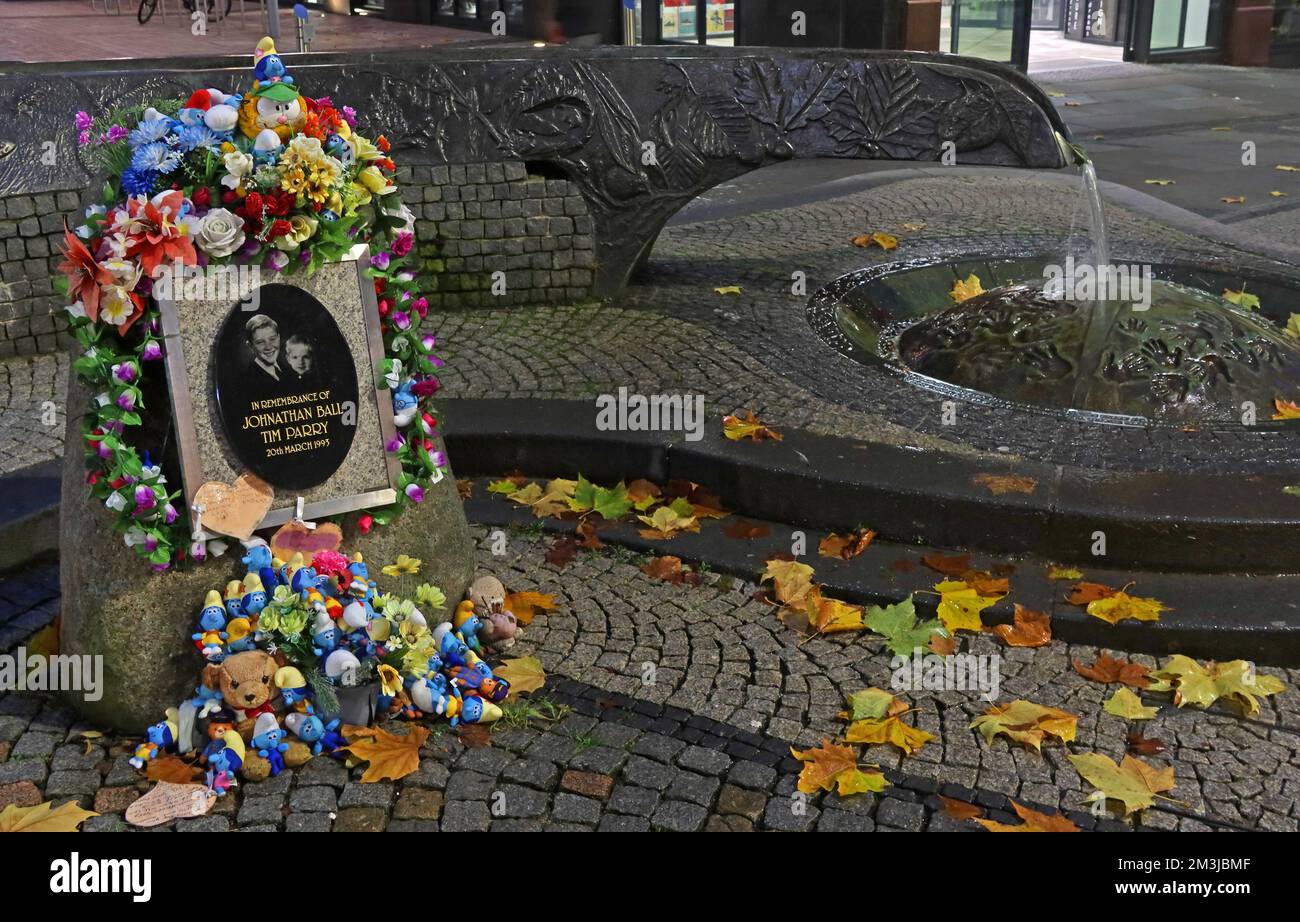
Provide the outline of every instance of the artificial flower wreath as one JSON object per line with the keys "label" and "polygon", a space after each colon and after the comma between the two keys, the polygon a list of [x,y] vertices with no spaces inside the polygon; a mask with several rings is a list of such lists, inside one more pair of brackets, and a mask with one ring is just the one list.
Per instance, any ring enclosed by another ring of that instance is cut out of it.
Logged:
{"label": "artificial flower wreath", "polygon": [[151,296],[158,269],[173,266],[251,265],[272,273],[311,273],[361,243],[368,243],[386,353],[382,386],[392,391],[397,435],[385,446],[402,464],[396,503],[360,516],[361,532],[387,523],[443,476],[448,462],[432,441],[437,425],[430,401],[439,386],[435,336],[424,328],[429,306],[418,274],[440,271],[440,262],[416,251],[412,215],[399,201],[389,143],[381,134],[372,141],[357,128],[358,113],[329,99],[302,96],[268,38],[257,45],[253,87],[244,97],[204,88],[184,100],[157,101],[97,118],[77,112],[78,141],[107,177],[99,203],[89,206],[75,233],[65,227],[64,273],[71,329],[82,351],[72,368],[95,392],[84,428],[90,462],[87,478],[92,495],[116,514],[115,530],[158,570],[225,551],[225,543],[202,533],[193,541],[187,510],[180,509],[159,464],[130,443],[131,427],[141,427],[145,378],[162,377],[159,309]]}

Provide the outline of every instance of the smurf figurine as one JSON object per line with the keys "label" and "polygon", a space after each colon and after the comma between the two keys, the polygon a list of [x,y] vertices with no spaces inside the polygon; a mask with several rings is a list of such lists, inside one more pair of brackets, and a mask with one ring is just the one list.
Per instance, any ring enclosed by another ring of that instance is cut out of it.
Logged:
{"label": "smurf figurine", "polygon": [[224,596],[225,600],[225,606],[229,619],[237,618],[245,615],[242,605],[243,591],[242,584],[237,580],[231,580],[226,587]]}
{"label": "smurf figurine", "polygon": [[285,767],[283,756],[289,745],[283,741],[285,734],[273,713],[262,713],[257,718],[251,743],[261,757],[266,759],[270,764],[270,773],[272,777],[278,775]]}
{"label": "smurf figurine", "polygon": [[338,645],[338,629],[333,619],[324,611],[319,611],[316,616],[313,633],[313,652],[318,656],[326,656],[334,651]]}
{"label": "smurf figurine", "polygon": [[280,583],[273,565],[273,560],[269,547],[264,543],[250,545],[241,561],[250,573],[256,573],[265,592],[271,593]]}
{"label": "smurf figurine", "polygon": [[231,620],[226,626],[229,637],[227,648],[228,653],[233,654],[255,649],[256,634],[250,620],[245,617],[239,617]]}
{"label": "smurf figurine", "polygon": [[475,613],[473,601],[465,600],[457,605],[452,622],[453,628],[468,648],[476,653],[480,653],[482,649],[479,636],[483,628],[483,622]]}
{"label": "smurf figurine", "polygon": [[133,756],[128,760],[130,765],[139,770],[144,768],[145,763],[156,758],[159,752],[174,748],[178,735],[178,727],[176,721],[176,709],[168,709],[167,718],[151,726],[146,731],[147,741],[138,746]]}
{"label": "smurf figurine", "polygon": [[219,688],[209,688],[201,684],[195,688],[195,697],[190,699],[190,703],[195,707],[197,719],[203,719],[220,710],[223,700],[223,694]]}
{"label": "smurf figurine", "polygon": [[209,590],[200,617],[201,632],[191,635],[195,645],[210,662],[219,662],[225,655],[225,641],[230,637],[226,629],[226,611],[223,607],[221,597],[216,590]]}
{"label": "smurf figurine", "polygon": [[221,746],[209,756],[206,777],[207,787],[220,796],[237,784],[236,774],[242,767],[246,752],[244,741],[234,729],[225,731],[221,739]]}
{"label": "smurf figurine", "polygon": [[285,719],[285,724],[299,739],[311,746],[313,755],[318,755],[323,752],[328,753],[347,745],[346,740],[337,731],[341,721],[337,718],[326,724],[317,716],[298,713],[289,713]]}
{"label": "smurf figurine", "polygon": [[241,603],[245,617],[251,617],[258,615],[265,607],[268,601],[268,597],[259,574],[251,571],[246,574],[243,584],[244,593],[241,599]]}
{"label": "smurf figurine", "polygon": [[310,714],[314,713],[314,708],[311,702],[311,689],[303,675],[295,666],[284,666],[277,670],[274,677],[275,684],[279,688],[283,702],[289,708],[299,713]]}
{"label": "smurf figurine", "polygon": [[224,746],[223,740],[226,732],[235,730],[237,721],[232,711],[224,707],[222,707],[212,713],[206,727],[206,733],[209,739],[199,756],[199,763],[206,765],[209,759]]}

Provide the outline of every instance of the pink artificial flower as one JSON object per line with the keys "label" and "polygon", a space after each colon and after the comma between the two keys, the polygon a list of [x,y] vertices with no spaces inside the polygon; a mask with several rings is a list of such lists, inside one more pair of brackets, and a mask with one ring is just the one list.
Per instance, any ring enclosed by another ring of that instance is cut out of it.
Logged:
{"label": "pink artificial flower", "polygon": [[400,258],[408,255],[413,247],[414,238],[412,233],[403,231],[397,234],[392,246],[392,250],[393,254]]}
{"label": "pink artificial flower", "polygon": [[393,311],[390,316],[390,320],[398,330],[404,331],[410,328],[411,322],[409,313],[401,311]]}
{"label": "pink artificial flower", "polygon": [[142,355],[142,359],[146,361],[154,361],[162,358],[162,351],[158,341],[151,339],[144,344]]}
{"label": "pink artificial flower", "polygon": [[420,503],[424,500],[425,492],[421,486],[417,483],[411,483],[405,489],[405,495],[415,503]]}

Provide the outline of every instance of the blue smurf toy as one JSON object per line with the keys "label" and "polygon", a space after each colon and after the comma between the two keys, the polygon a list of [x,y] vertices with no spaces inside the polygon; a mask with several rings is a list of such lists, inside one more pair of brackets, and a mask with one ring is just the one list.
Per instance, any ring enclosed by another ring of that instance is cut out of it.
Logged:
{"label": "blue smurf toy", "polygon": [[269,547],[264,544],[258,544],[248,547],[247,552],[241,561],[250,573],[257,573],[264,591],[271,593],[280,583],[273,565],[273,560]]}
{"label": "blue smurf toy", "polygon": [[270,713],[262,713],[257,718],[251,743],[261,757],[266,759],[270,764],[270,773],[272,777],[278,775],[285,767],[283,755],[288,749],[288,744],[284,740],[285,732],[280,726],[274,714]]}
{"label": "blue smurf toy", "polygon": [[207,786],[219,795],[224,794],[228,789],[237,785],[236,773],[242,768],[246,751],[242,737],[235,730],[227,730],[221,738],[221,747],[209,756],[206,777]]}
{"label": "blue smurf toy", "polygon": [[346,740],[336,731],[342,721],[337,718],[325,724],[319,716],[294,713],[286,715],[285,724],[303,742],[311,746],[313,755],[332,752],[348,744]]}
{"label": "blue smurf toy", "polygon": [[333,619],[332,620],[326,612],[322,611],[317,613],[313,631],[313,652],[318,656],[325,656],[334,651],[338,646],[338,629]]}
{"label": "blue smurf toy", "polygon": [[195,645],[210,662],[220,662],[225,654],[225,643],[229,635],[225,630],[226,624],[226,611],[223,607],[221,597],[216,590],[209,590],[200,617],[201,632],[191,635]]}

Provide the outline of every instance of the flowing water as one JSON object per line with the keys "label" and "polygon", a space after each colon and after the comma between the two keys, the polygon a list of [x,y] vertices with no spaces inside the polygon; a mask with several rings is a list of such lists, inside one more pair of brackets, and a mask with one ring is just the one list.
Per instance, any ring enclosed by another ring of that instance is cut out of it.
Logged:
{"label": "flowing water", "polygon": [[[1091,304],[1083,335],[1083,345],[1076,374],[1073,406],[1084,406],[1084,397],[1092,381],[1099,371],[1105,346],[1124,303],[1105,296],[1106,292],[1100,292]],[[1094,269],[1110,266],[1110,254],[1103,206],[1094,165],[1090,160],[1082,164],[1082,193],[1087,211],[1089,243],[1088,256]]]}

